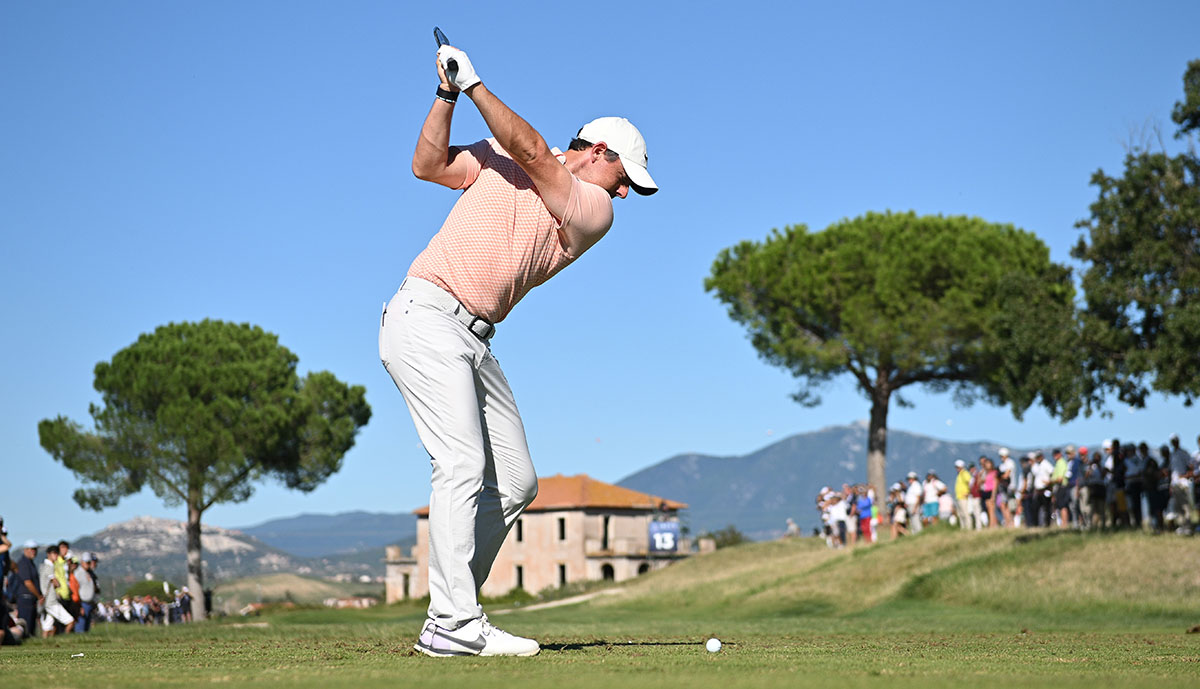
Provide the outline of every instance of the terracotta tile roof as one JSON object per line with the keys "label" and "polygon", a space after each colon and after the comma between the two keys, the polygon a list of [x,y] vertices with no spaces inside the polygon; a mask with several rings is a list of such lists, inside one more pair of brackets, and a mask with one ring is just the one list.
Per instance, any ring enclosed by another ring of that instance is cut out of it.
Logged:
{"label": "terracotta tile roof", "polygon": [[[538,479],[538,495],[527,511],[547,511],[567,509],[596,508],[651,510],[655,509],[674,510],[686,508],[686,504],[592,479],[585,474],[566,476],[559,474]],[[426,506],[413,511],[419,517],[428,517],[430,507]]]}

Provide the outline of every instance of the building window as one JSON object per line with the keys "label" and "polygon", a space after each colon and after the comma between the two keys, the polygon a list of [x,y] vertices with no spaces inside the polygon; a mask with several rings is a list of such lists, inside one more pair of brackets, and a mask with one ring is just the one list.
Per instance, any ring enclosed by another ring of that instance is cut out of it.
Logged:
{"label": "building window", "polygon": [[565,564],[558,564],[558,571],[559,585],[564,587],[567,583],[567,569]]}
{"label": "building window", "polygon": [[602,579],[608,581],[613,581],[615,578],[615,574],[614,567],[610,564],[605,563],[602,567],[601,571],[602,575]]}
{"label": "building window", "polygon": [[558,541],[564,541],[567,539],[566,532],[566,522],[565,518],[561,517],[557,519],[558,523]]}
{"label": "building window", "polygon": [[523,566],[517,565],[515,569],[516,577],[516,588],[524,589],[523,574]]}
{"label": "building window", "polygon": [[516,542],[523,542],[523,520],[519,519],[516,523]]}
{"label": "building window", "polygon": [[602,544],[601,549],[606,551],[610,549],[609,540],[610,524],[611,518],[608,514],[603,517]]}

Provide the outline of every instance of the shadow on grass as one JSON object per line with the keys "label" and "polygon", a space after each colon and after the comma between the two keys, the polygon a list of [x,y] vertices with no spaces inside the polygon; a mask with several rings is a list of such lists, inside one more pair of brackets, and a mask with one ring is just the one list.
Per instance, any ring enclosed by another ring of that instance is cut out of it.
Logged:
{"label": "shadow on grass", "polygon": [[658,647],[681,646],[704,646],[705,642],[701,641],[694,642],[688,641],[617,641],[595,640],[593,641],[569,643],[545,643],[541,645],[542,650],[559,652],[568,651],[576,651],[601,647],[607,648],[620,647]]}

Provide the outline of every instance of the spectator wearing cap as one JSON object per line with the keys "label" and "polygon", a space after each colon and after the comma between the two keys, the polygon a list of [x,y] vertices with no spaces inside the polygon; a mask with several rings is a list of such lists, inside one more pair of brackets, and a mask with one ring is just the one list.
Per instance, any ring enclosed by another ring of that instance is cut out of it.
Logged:
{"label": "spectator wearing cap", "polygon": [[183,586],[181,590],[182,594],[180,602],[181,607],[180,610],[182,622],[191,622],[193,618],[192,615],[192,598],[187,586]]}
{"label": "spectator wearing cap", "polygon": [[80,568],[75,574],[78,581],[78,589],[80,609],[75,629],[77,633],[85,633],[90,630],[96,602],[99,598],[100,590],[94,573],[95,561],[94,554],[85,551],[80,558],[81,564]]}
{"label": "spectator wearing cap", "polygon": [[17,562],[16,576],[20,587],[17,591],[16,601],[18,616],[24,623],[25,637],[32,637],[36,633],[37,615],[38,608],[44,601],[36,560],[39,547],[36,541],[28,540],[23,545],[23,558]]}
{"label": "spectator wearing cap", "polygon": [[960,528],[965,529],[970,528],[971,516],[969,503],[970,489],[972,478],[965,461],[957,458],[954,463],[956,470],[954,489],[955,511]]}
{"label": "spectator wearing cap", "polygon": [[1046,458],[1043,452],[1037,450],[1031,470],[1034,505],[1034,514],[1030,515],[1031,526],[1038,527],[1045,527],[1050,525],[1051,517],[1051,486],[1050,481],[1054,471],[1054,467]]}
{"label": "spectator wearing cap", "polygon": [[1014,517],[1016,513],[1016,508],[1019,504],[1015,499],[1018,491],[1019,473],[1016,463],[1010,456],[1010,451],[1006,446],[998,449],[998,454],[1001,459],[998,469],[1000,479],[996,494],[996,503],[1005,527],[1014,527]]}
{"label": "spectator wearing cap", "polygon": [[834,538],[834,528],[831,523],[829,508],[830,504],[829,496],[831,489],[827,486],[821,488],[815,500],[817,508],[821,516],[822,528],[825,538],[828,547],[832,548],[836,546]]}
{"label": "spectator wearing cap", "polygon": [[914,534],[921,530],[922,520],[921,508],[923,495],[923,489],[917,473],[910,470],[906,477],[908,483],[904,496],[904,501],[909,518],[908,523],[909,531]]}
{"label": "spectator wearing cap", "polygon": [[41,620],[44,639],[52,636],[57,632],[56,623],[61,624],[66,632],[72,632],[74,623],[74,619],[63,606],[59,598],[58,585],[55,573],[58,561],[62,559],[57,545],[51,545],[46,548],[46,559],[41,563],[38,573],[39,583],[44,594],[43,609],[44,614]]}
{"label": "spectator wearing cap", "polygon": [[1177,519],[1177,531],[1182,534],[1191,534],[1198,520],[1197,510],[1192,482],[1194,477],[1191,455],[1181,447],[1178,435],[1173,433],[1170,437],[1171,451],[1170,461],[1171,483],[1171,495],[1175,502]]}

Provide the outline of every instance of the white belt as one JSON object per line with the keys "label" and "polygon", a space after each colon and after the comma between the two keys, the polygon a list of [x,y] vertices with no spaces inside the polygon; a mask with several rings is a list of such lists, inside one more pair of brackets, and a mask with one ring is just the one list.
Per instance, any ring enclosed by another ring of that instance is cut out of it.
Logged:
{"label": "white belt", "polygon": [[435,305],[456,318],[475,336],[482,341],[487,342],[495,333],[495,325],[483,318],[474,315],[450,293],[433,283],[426,280],[409,276],[405,278],[401,285],[399,290],[410,290],[424,295]]}

